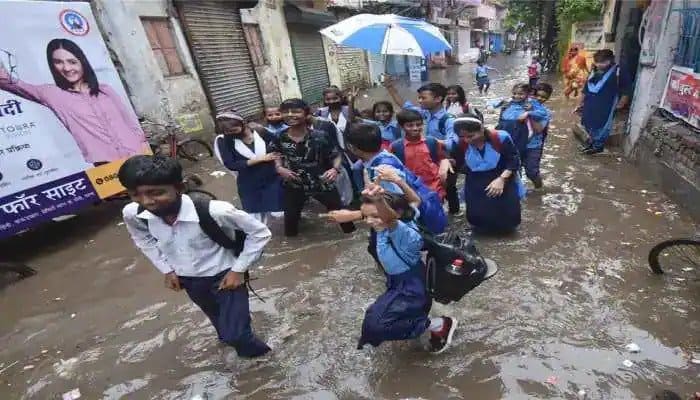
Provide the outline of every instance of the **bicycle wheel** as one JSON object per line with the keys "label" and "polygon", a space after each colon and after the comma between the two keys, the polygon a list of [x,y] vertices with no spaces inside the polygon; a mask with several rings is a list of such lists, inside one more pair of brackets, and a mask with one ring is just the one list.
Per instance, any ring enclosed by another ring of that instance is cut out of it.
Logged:
{"label": "bicycle wheel", "polygon": [[661,274],[672,269],[676,270],[689,271],[691,270],[700,271],[700,240],[690,239],[672,239],[660,243],[653,247],[649,253],[648,258],[649,265],[652,271],[657,274]]}
{"label": "bicycle wheel", "polygon": [[193,161],[199,161],[205,158],[212,157],[213,153],[212,149],[209,144],[204,141],[200,139],[188,139],[178,143],[177,152],[178,157],[179,157]]}

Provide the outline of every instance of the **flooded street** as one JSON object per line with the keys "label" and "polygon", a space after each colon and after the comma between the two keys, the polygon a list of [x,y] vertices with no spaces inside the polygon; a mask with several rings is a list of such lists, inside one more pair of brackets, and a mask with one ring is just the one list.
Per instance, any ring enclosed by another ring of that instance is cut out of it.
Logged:
{"label": "flooded street", "polygon": [[[254,328],[274,349],[267,358],[251,361],[238,359],[233,350],[219,345],[212,326],[184,294],[164,289],[161,274],[138,253],[120,219],[121,203],[113,202],[68,221],[42,228],[1,245],[2,254],[15,254],[38,271],[38,275],[0,289],[0,399],[53,399],[76,387],[85,399],[528,399],[576,399],[582,389],[589,399],[647,399],[656,388],[669,388],[685,394],[700,390],[700,366],[690,360],[700,358],[700,289],[691,272],[686,279],[652,275],[646,263],[647,251],[659,241],[696,232],[692,219],[614,152],[588,157],[579,155],[570,129],[577,118],[570,114],[576,100],[565,100],[557,84],[549,107],[555,112],[543,160],[544,191],[531,192],[524,201],[523,222],[516,235],[502,238],[476,237],[481,253],[499,262],[500,273],[455,304],[433,306],[433,314],[451,314],[461,321],[451,348],[439,356],[427,355],[414,343],[396,343],[356,350],[364,309],[384,290],[384,281],[366,252],[366,230],[348,236],[314,216],[322,209],[316,204],[305,211],[300,238],[285,240],[280,219],[272,222],[273,239],[255,272],[253,285],[266,302],[251,298]],[[526,57],[522,53],[492,59],[490,64],[505,73],[492,75],[492,94],[480,97],[473,83],[473,63],[431,73],[434,81],[463,84],[472,103],[482,109],[486,99],[507,95],[513,83],[526,78]],[[220,199],[231,201],[235,186],[232,175],[216,178],[208,174],[222,168],[213,159],[193,168]],[[376,100],[388,98],[383,88],[375,88],[357,102],[364,109]],[[457,231],[466,228],[466,217],[455,218],[450,225]],[[630,354],[624,346],[635,342],[642,351]],[[406,97],[415,98],[415,87],[402,89]],[[486,114],[487,122],[494,122],[498,114]]]}

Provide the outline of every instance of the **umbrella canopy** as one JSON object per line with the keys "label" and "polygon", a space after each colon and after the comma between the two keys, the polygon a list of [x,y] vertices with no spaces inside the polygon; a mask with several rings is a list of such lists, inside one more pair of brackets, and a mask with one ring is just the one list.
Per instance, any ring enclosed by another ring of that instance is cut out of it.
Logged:
{"label": "umbrella canopy", "polygon": [[359,14],[319,31],[336,43],[345,46],[364,49],[374,53],[383,54],[417,56],[421,57],[439,51],[452,50],[451,46],[443,36],[438,28],[424,21],[390,14],[383,15],[365,14]]}

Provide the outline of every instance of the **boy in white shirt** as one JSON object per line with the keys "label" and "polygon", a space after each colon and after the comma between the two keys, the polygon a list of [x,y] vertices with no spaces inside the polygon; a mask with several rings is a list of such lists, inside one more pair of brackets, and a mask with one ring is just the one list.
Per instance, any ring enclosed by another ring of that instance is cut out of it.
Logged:
{"label": "boy in white shirt", "polygon": [[134,201],[123,208],[123,215],[126,226],[136,245],[164,276],[166,287],[176,291],[185,290],[192,301],[200,307],[213,324],[220,340],[234,347],[240,357],[258,357],[270,351],[269,347],[254,335],[251,327],[246,272],[252,263],[259,259],[263,249],[270,239],[271,233],[265,225],[245,212],[224,201],[193,199],[184,193],[182,168],[176,160],[162,156],[140,155],[128,159],[119,170],[118,178]]}

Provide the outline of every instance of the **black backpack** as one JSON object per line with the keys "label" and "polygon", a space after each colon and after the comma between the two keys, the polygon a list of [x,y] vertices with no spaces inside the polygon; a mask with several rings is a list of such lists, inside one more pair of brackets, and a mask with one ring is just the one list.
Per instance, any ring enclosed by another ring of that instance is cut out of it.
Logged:
{"label": "black backpack", "polygon": [[[232,251],[237,258],[243,250],[246,237],[246,233],[241,230],[236,230],[234,239],[230,238],[226,233],[210,214],[209,208],[211,199],[205,196],[188,193],[194,204],[197,215],[199,219],[199,225],[203,232],[214,242],[224,248]],[[244,283],[249,290],[258,298],[262,301],[264,301],[253,289],[250,284],[250,280],[249,271],[244,272]],[[145,210],[140,204],[137,210],[137,215]],[[147,229],[148,221],[144,219],[139,219]]]}
{"label": "black backpack", "polygon": [[[425,268],[426,280],[426,287],[430,297],[443,304],[459,301],[465,295],[483,282],[488,270],[486,263],[470,239],[465,240],[454,234],[444,234],[436,237],[425,231],[416,230],[421,236],[423,240],[423,248],[427,253]],[[457,259],[463,260],[463,275],[455,275],[448,272],[448,268]],[[397,256],[406,264],[412,266],[400,254],[391,240],[388,242]]]}

